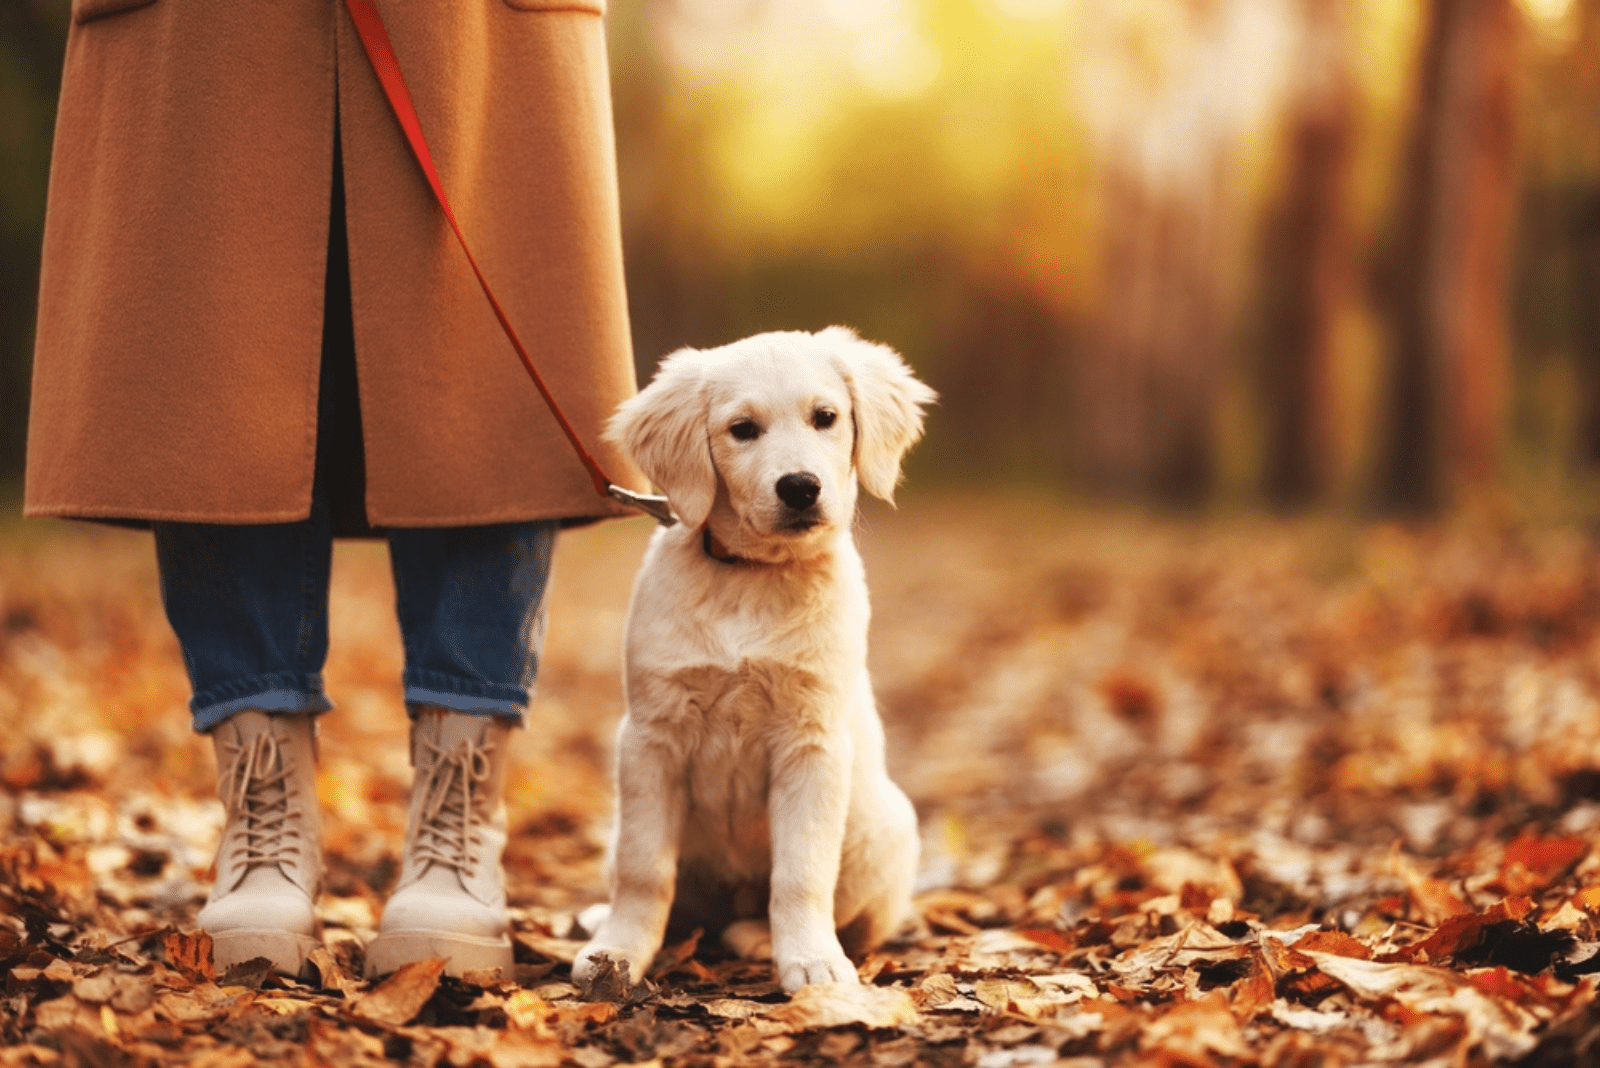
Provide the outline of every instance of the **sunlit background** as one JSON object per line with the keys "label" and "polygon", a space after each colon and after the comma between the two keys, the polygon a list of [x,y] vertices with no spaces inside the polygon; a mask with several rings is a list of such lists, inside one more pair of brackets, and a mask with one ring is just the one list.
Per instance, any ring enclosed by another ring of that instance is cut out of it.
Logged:
{"label": "sunlit background", "polygon": [[[717,344],[757,330],[847,324],[899,348],[945,396],[913,465],[916,484],[1004,482],[1087,502],[1112,500],[1186,509],[1269,507],[1414,512],[1466,507],[1584,515],[1600,454],[1600,18],[1600,0],[642,0],[615,0],[609,17],[631,311],[641,376],[675,346]],[[24,437],[38,243],[68,0],[6,0],[0,23],[0,472],[17,491]]]}

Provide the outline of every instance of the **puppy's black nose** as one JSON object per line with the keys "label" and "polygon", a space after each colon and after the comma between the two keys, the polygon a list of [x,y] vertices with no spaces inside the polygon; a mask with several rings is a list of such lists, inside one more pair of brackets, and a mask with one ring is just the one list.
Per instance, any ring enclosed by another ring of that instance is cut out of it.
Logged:
{"label": "puppy's black nose", "polygon": [[809,473],[794,473],[782,476],[776,483],[776,493],[786,506],[797,511],[809,508],[816,502],[820,493],[821,485],[817,477]]}

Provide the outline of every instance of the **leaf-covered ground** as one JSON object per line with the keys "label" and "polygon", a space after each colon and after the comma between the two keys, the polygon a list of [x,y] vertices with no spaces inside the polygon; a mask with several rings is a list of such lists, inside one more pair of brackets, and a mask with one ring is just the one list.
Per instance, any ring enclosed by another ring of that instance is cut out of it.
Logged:
{"label": "leaf-covered ground", "polygon": [[1238,520],[1204,523],[1087,515],[1013,499],[912,497],[899,512],[871,511],[860,530],[875,603],[872,661],[897,776],[922,813],[924,854],[918,930],[860,962],[865,986],[781,995],[768,968],[692,942],[667,947],[646,987],[584,1001],[567,981],[578,911],[601,896],[610,736],[619,713],[618,658],[627,590],[650,525],[640,520],[569,534],[559,550],[543,676],[530,727],[515,742],[508,865],[519,958],[515,976],[457,982],[422,963],[375,987],[359,979],[362,950],[395,874],[409,776],[386,556],[375,544],[341,545],[336,564],[329,688],[319,781],[330,867],[315,981],[290,983],[248,969],[216,976],[194,922],[221,819],[208,743],[187,728],[185,680],[159,605],[147,535],[64,525],[13,524],[0,539],[0,1065],[160,1063],[239,1066],[255,1063],[470,1065],[1041,1064],[1255,1065],[1600,1063],[1599,955],[1600,837],[1600,543],[1577,531],[1451,526],[1416,528]]}

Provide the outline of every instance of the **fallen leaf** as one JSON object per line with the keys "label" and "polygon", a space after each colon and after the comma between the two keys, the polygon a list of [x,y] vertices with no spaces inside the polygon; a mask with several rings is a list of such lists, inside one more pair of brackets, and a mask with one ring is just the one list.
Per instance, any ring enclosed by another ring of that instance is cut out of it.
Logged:
{"label": "fallen leaf", "polygon": [[710,1014],[720,1018],[736,1020],[749,1020],[762,1016],[771,1007],[761,1003],[742,999],[724,998],[715,998],[704,1003],[703,1008]]}
{"label": "fallen leaf", "polygon": [[1290,945],[1291,950],[1303,952],[1308,951],[1328,953],[1356,959],[1367,960],[1372,958],[1373,952],[1371,948],[1348,934],[1335,930],[1317,930],[1306,934]]}
{"label": "fallen leaf", "polygon": [[1465,979],[1445,969],[1430,966],[1360,960],[1312,952],[1319,968],[1362,999],[1394,999],[1414,1012],[1463,1018],[1472,1037],[1483,1042],[1486,1055],[1496,1059],[1516,1057],[1528,1053],[1538,1042],[1532,1032],[1541,1021],[1518,1006],[1484,994]]}
{"label": "fallen leaf", "polygon": [[703,933],[702,929],[696,928],[687,938],[670,946],[665,946],[657,953],[649,971],[652,976],[664,975],[672,972],[694,956]]}
{"label": "fallen leaf", "polygon": [[1588,853],[1590,846],[1586,839],[1579,837],[1543,837],[1525,831],[1507,846],[1500,873],[1500,884],[1507,894],[1526,895],[1543,889],[1572,867]]}
{"label": "fallen leaf", "polygon": [[215,977],[213,964],[212,940],[209,934],[202,931],[189,934],[178,932],[167,935],[162,943],[167,963],[176,970],[196,980],[211,979]]}
{"label": "fallen leaf", "polygon": [[585,944],[584,941],[556,938],[534,931],[520,931],[513,934],[514,940],[520,945],[540,957],[560,963],[571,965]]}
{"label": "fallen leaf", "polygon": [[517,1031],[522,1031],[539,1038],[552,1038],[555,1034],[548,1024],[557,1017],[557,1010],[533,991],[519,990],[506,999],[503,1009],[510,1028]]}
{"label": "fallen leaf", "polygon": [[1248,1023],[1270,1007],[1275,999],[1275,985],[1264,969],[1239,981],[1229,988],[1230,1005],[1237,1019],[1242,1023]]}
{"label": "fallen leaf", "polygon": [[316,967],[322,990],[337,991],[349,999],[363,990],[366,984],[351,977],[326,948],[318,947],[308,955],[310,962]]}
{"label": "fallen leaf", "polygon": [[1422,875],[1397,848],[1390,859],[1405,885],[1408,896],[1419,919],[1430,926],[1436,926],[1452,916],[1470,915],[1474,911],[1445,881]]}
{"label": "fallen leaf", "polygon": [[1248,1053],[1239,1025],[1222,991],[1216,990],[1199,1000],[1179,1004],[1150,1022],[1145,1028],[1139,1042],[1141,1050],[1156,1052],[1184,1063],[1205,1063],[1211,1054],[1235,1058],[1246,1057]]}
{"label": "fallen leaf", "polygon": [[791,1031],[847,1026],[857,1024],[873,1028],[898,1028],[915,1024],[920,1018],[913,1000],[904,989],[839,983],[809,984],[794,993],[788,1003],[774,1007],[765,1014],[766,1018]]}
{"label": "fallen leaf", "polygon": [[401,1026],[411,1021],[421,1010],[437,989],[447,963],[442,957],[405,964],[374,989],[357,1000],[352,1010],[358,1017],[389,1026]]}

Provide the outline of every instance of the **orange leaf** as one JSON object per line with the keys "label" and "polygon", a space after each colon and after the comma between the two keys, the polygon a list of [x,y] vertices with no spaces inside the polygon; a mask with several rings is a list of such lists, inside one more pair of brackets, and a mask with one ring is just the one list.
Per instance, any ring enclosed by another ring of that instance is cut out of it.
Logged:
{"label": "orange leaf", "polygon": [[163,941],[163,946],[168,963],[176,970],[195,981],[209,980],[215,977],[213,961],[212,940],[209,934],[201,931],[193,934],[177,932],[167,935]]}
{"label": "orange leaf", "polygon": [[1589,842],[1581,837],[1545,837],[1524,833],[1508,846],[1503,860],[1504,865],[1520,864],[1531,872],[1550,878],[1557,876],[1572,866],[1588,852]]}
{"label": "orange leaf", "polygon": [[1402,950],[1399,956],[1408,960],[1418,960],[1425,952],[1427,961],[1436,962],[1477,945],[1481,940],[1485,928],[1499,923],[1520,921],[1534,909],[1534,903],[1526,897],[1511,897],[1493,906],[1484,913],[1449,917],[1440,923],[1436,931],[1426,939]]}
{"label": "orange leaf", "polygon": [[1027,926],[1018,928],[1016,933],[1027,940],[1045,948],[1061,953],[1069,952],[1076,948],[1076,940],[1069,934],[1052,927]]}
{"label": "orange leaf", "polygon": [[1276,998],[1275,986],[1269,975],[1263,971],[1235,983],[1230,989],[1232,1011],[1240,1023],[1249,1023],[1260,1013],[1267,1010]]}
{"label": "orange leaf", "polygon": [[1307,933],[1288,948],[1299,951],[1315,951],[1364,960],[1371,960],[1373,953],[1372,949],[1348,934],[1340,931],[1318,931]]}
{"label": "orange leaf", "polygon": [[1472,909],[1444,881],[1420,875],[1407,869],[1404,873],[1407,891],[1420,917],[1426,923],[1437,924],[1451,917],[1471,915]]}
{"label": "orange leaf", "polygon": [[405,964],[386,980],[356,1003],[353,1010],[356,1015],[376,1023],[397,1026],[405,1025],[418,1014],[436,990],[446,965],[442,957]]}

